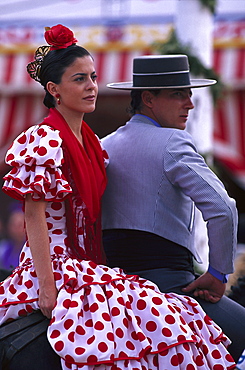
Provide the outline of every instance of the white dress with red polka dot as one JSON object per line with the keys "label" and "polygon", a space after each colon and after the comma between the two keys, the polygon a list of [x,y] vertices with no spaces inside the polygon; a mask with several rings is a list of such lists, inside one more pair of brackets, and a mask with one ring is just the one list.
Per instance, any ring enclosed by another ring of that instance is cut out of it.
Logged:
{"label": "white dress with red polka dot", "polygon": [[[91,261],[79,261],[69,256],[65,247],[66,230],[64,197],[72,191],[61,171],[63,154],[59,132],[47,126],[35,126],[30,128],[16,139],[6,155],[6,162],[14,167],[5,177],[4,189],[11,195],[20,199],[30,192],[36,201],[44,196],[47,202],[46,217],[49,233],[51,258],[58,294],[57,301],[48,330],[48,338],[52,346],[60,357],[63,369],[104,370],[162,370],[179,369],[184,370],[205,369],[221,370],[234,368],[235,364],[225,347],[229,345],[229,341],[195,301],[189,297],[161,293],[153,283],[133,275],[127,275],[121,270],[116,268],[112,269],[102,265],[97,265]],[[9,278],[0,284],[0,324],[38,309],[38,282],[28,242],[24,246],[20,255],[20,264]],[[79,239],[83,246],[83,234]]]}

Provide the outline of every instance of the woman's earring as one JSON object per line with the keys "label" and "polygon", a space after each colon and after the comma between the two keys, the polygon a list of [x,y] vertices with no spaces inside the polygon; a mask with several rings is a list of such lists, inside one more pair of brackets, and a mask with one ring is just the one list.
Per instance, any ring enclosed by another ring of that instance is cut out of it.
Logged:
{"label": "woman's earring", "polygon": [[57,100],[57,104],[60,105],[61,101],[60,100],[60,94],[57,93],[55,96]]}

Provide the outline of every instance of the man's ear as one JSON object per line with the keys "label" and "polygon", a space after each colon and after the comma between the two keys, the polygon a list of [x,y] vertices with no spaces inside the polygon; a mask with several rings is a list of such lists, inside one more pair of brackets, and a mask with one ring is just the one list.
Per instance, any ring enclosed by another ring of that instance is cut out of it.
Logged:
{"label": "man's ear", "polygon": [[152,108],[152,103],[153,95],[150,91],[146,90],[145,89],[142,93],[141,97],[142,101],[144,104],[145,105],[149,108]]}
{"label": "man's ear", "polygon": [[53,96],[55,97],[55,96],[58,92],[57,87],[58,85],[51,81],[50,81],[46,84],[46,88],[49,93]]}

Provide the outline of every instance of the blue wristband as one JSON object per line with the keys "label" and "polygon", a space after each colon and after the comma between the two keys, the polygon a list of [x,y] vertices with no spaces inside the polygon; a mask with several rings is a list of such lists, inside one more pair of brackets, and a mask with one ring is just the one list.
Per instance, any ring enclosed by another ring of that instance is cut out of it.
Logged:
{"label": "blue wristband", "polygon": [[215,269],[211,266],[209,264],[208,271],[208,272],[218,279],[223,283],[227,283],[229,275],[227,274],[220,273],[220,272]]}

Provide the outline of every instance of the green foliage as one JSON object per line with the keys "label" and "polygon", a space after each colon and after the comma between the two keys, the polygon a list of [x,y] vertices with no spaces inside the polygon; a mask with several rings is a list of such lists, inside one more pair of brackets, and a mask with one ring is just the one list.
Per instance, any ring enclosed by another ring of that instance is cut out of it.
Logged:
{"label": "green foliage", "polygon": [[214,79],[217,80],[217,84],[211,86],[211,90],[213,98],[214,104],[221,97],[223,92],[224,86],[220,79],[219,75],[211,68],[206,68],[202,63],[198,57],[194,55],[189,45],[182,45],[179,41],[176,34],[175,30],[173,30],[170,37],[168,41],[164,43],[160,42],[155,42],[152,46],[153,50],[154,50],[160,54],[166,55],[169,54],[184,54],[188,56],[190,66],[191,74],[195,76],[202,77],[210,79]]}
{"label": "green foliage", "polygon": [[216,0],[200,0],[201,4],[206,7],[214,14],[216,7]]}

